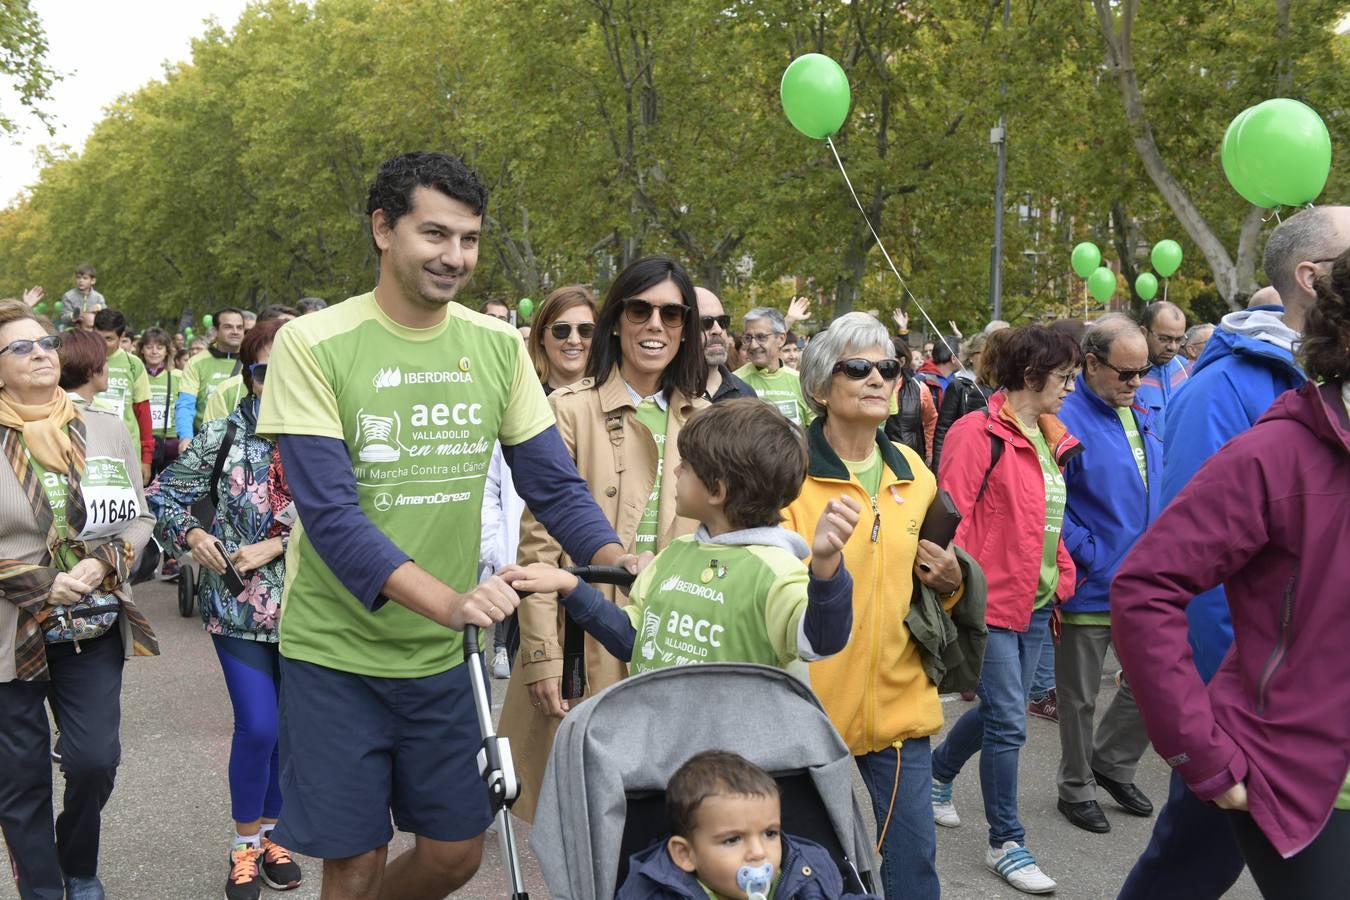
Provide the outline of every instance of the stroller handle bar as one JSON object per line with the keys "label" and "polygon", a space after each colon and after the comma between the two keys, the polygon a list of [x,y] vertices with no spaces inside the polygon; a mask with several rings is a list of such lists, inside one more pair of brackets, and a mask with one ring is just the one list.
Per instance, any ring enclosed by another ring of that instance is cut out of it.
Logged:
{"label": "stroller handle bar", "polygon": [[[567,567],[565,571],[590,584],[609,584],[621,586],[631,585],[636,576],[625,568],[620,566],[587,565]],[[463,633],[464,639],[464,658],[467,663],[472,657],[482,652],[481,639],[482,630],[480,626],[470,624],[465,626]]]}

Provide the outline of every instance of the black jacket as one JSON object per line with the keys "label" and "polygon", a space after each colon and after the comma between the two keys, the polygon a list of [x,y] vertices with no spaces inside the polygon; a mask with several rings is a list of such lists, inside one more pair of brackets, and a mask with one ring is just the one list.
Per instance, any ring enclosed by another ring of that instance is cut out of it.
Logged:
{"label": "black jacket", "polygon": [[923,458],[927,458],[925,437],[923,425],[923,413],[921,391],[926,389],[909,369],[904,369],[898,392],[898,412],[888,417],[884,426],[884,432],[889,439],[903,444],[911,448]]}
{"label": "black jacket", "polygon": [[719,368],[722,379],[716,393],[707,398],[714,403],[739,397],[757,398],[757,394],[751,386],[743,380],[734,375],[724,363]]}
{"label": "black jacket", "polygon": [[977,384],[959,372],[950,382],[944,396],[938,415],[935,431],[933,456],[931,468],[934,473],[938,472],[940,456],[944,443],[946,433],[955,422],[967,413],[986,408],[988,397],[993,393],[993,389]]}

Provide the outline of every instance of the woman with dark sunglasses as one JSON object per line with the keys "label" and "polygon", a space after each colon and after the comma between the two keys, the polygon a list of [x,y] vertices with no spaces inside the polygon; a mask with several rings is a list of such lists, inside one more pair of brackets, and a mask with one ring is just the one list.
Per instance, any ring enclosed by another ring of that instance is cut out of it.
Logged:
{"label": "woman with dark sunglasses", "polygon": [[[123,666],[127,657],[159,653],[153,631],[134,603],[130,588],[130,560],[148,541],[153,521],[141,492],[140,454],[120,417],[76,401],[60,385],[69,345],[84,343],[84,370],[71,374],[74,386],[88,387],[106,368],[106,348],[95,334],[83,334],[78,342],[53,334],[51,323],[20,301],[0,301],[0,441],[6,473],[0,481],[0,823],[21,897],[101,900],[105,894],[97,873],[102,811],[112,793],[120,754],[119,731]],[[60,760],[65,787],[54,823],[48,706],[62,731]]]}
{"label": "woman with dark sunglasses", "polygon": [[592,292],[585,285],[575,284],[558,288],[549,295],[537,311],[527,344],[529,355],[546,394],[551,394],[554,390],[580,381],[584,376],[595,331],[596,308]]}
{"label": "woman with dark sunglasses", "polygon": [[843,652],[808,666],[809,681],[852,753],[871,797],[878,827],[885,897],[938,898],[935,830],[929,803],[932,735],[942,729],[943,717],[937,686],[930,676],[923,643],[933,635],[913,633],[906,622],[915,611],[933,624],[955,606],[954,619],[975,608],[982,623],[983,599],[977,577],[965,578],[971,563],[952,550],[918,538],[919,528],[937,494],[934,476],[912,448],[889,440],[882,429],[902,368],[885,327],[867,315],[852,312],[836,320],[808,343],[801,360],[801,390],[815,417],[808,428],[809,471],[799,497],[786,510],[786,527],[808,538],[826,504],[842,495],[853,497],[862,507],[862,518],[844,549],[844,561],[854,580],[853,613],[856,628]]}
{"label": "woman with dark sunglasses", "polygon": [[[180,456],[162,472],[146,493],[158,503],[160,538],[178,554],[189,553],[201,568],[196,598],[205,629],[210,634],[236,718],[229,762],[229,784],[234,831],[228,846],[226,900],[257,900],[263,884],[282,890],[299,885],[302,872],[287,850],[269,839],[281,809],[277,705],[280,684],[278,630],[290,522],[277,529],[268,480],[275,442],[256,433],[258,405],[266,384],[268,362],[276,332],[285,322],[275,319],[250,329],[238,350],[246,393],[228,417],[208,422]],[[215,501],[215,517],[209,524],[195,519],[192,507],[209,496]],[[242,578],[243,590],[231,589],[232,568]]]}
{"label": "woman with dark sunglasses", "polygon": [[[639,259],[621,272],[609,288],[596,327],[585,379],[550,395],[560,432],[584,480],[629,553],[656,553],[677,536],[693,533],[698,523],[675,516],[675,470],[678,464],[677,437],[691,413],[709,403],[703,399],[707,370],[695,290],[684,267],[673,259],[658,256]],[[558,719],[576,702],[625,677],[626,667],[591,636],[584,637],[586,687],[582,697],[562,696],[562,608],[550,594],[525,597],[518,611],[522,653],[507,692],[500,730],[512,740],[522,792],[512,811],[531,819]],[[570,564],[546,530],[527,512],[521,525],[520,563]]]}
{"label": "woman with dark sunglasses", "polygon": [[[591,292],[585,285],[573,284],[555,289],[538,308],[526,342],[527,350],[546,396],[583,378],[595,330],[596,306]],[[525,503],[515,490],[511,472],[498,442],[489,465],[483,503],[480,545],[480,573],[485,577],[516,561]],[[493,654],[489,671],[494,678],[508,679],[519,645],[518,617],[513,613],[493,628]]]}

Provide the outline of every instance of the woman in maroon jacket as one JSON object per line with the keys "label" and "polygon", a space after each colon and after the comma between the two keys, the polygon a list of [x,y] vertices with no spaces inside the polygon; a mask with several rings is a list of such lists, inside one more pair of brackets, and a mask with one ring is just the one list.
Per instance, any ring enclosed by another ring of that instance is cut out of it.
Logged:
{"label": "woman in maroon jacket", "polygon": [[[1301,350],[1310,383],[1281,396],[1257,424],[1216,453],[1136,545],[1115,578],[1111,601],[1114,641],[1156,750],[1177,770],[1197,796],[1228,810],[1245,860],[1265,896],[1320,898],[1350,896],[1350,651],[1350,552],[1350,416],[1350,253],[1345,252],[1320,284]],[[1206,690],[1196,670],[1187,641],[1186,606],[1194,595],[1222,583],[1227,589],[1235,642]]]}

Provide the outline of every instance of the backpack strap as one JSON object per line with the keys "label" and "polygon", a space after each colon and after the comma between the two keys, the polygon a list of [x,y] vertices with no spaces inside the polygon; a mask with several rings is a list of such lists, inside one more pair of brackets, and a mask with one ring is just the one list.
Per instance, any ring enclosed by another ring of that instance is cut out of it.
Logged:
{"label": "backpack strap", "polygon": [[209,489],[213,507],[219,508],[218,483],[224,469],[228,455],[236,437],[237,425],[233,420],[229,421],[220,446],[216,455],[209,484]]}
{"label": "backpack strap", "polygon": [[[1001,457],[1004,449],[1004,440],[991,432],[987,431],[991,444],[991,461],[985,472],[975,500],[977,506],[986,492],[991,474]],[[988,420],[989,414],[986,408],[985,416]]]}

